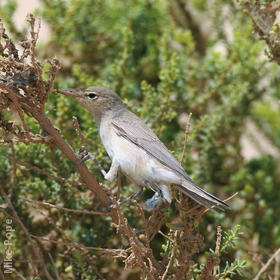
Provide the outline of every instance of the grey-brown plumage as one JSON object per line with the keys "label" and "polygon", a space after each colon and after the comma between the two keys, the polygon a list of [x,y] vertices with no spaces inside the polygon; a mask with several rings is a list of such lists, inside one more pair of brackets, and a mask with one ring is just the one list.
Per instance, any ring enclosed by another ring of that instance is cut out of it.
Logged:
{"label": "grey-brown plumage", "polygon": [[116,176],[119,168],[133,181],[139,186],[150,188],[156,192],[153,198],[147,201],[146,207],[149,211],[156,207],[164,200],[170,203],[171,199],[169,188],[171,184],[176,186],[179,190],[200,204],[208,208],[215,206],[220,209],[228,208],[228,205],[221,200],[203,190],[196,185],[186,173],[180,164],[169,151],[149,127],[139,118],[125,107],[118,95],[112,91],[101,87],[92,87],[85,89],[80,89],[67,91],[63,90],[57,90],[57,92],[73,97],[82,105],[90,111],[95,119],[99,128],[99,133],[102,141],[112,161],[112,165],[109,171],[104,178],[112,181]]}

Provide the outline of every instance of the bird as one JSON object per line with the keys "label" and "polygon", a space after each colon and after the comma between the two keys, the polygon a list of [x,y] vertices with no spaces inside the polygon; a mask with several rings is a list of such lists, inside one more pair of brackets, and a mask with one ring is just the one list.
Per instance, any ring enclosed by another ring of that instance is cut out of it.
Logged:
{"label": "bird", "polygon": [[93,87],[72,89],[68,90],[60,89],[55,90],[54,93],[61,94],[72,97],[81,105],[90,112],[97,124],[101,140],[112,162],[108,172],[103,172],[105,179],[111,182],[114,181],[119,170],[136,184],[137,188],[135,192],[129,199],[138,195],[145,188],[150,189],[154,191],[154,196],[146,201],[145,205],[146,211],[151,211],[160,207],[161,204],[166,203],[170,204],[172,200],[170,185],[174,186],[185,195],[198,203],[208,209],[216,208],[220,210],[225,210],[230,207],[225,202],[204,190],[195,184],[193,180],[189,177],[181,165],[154,132],[147,126],[145,122],[127,108],[118,94],[111,90],[100,86],[91,86]]}

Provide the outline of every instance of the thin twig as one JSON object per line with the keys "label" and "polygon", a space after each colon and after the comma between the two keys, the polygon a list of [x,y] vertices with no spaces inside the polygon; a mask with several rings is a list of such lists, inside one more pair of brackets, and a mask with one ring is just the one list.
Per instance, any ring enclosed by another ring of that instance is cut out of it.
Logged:
{"label": "thin twig", "polygon": [[106,174],[107,174],[105,170],[100,163],[95,157],[92,153],[87,151],[87,156],[91,159],[93,160],[100,170],[104,177]]}
{"label": "thin twig", "polygon": [[115,254],[115,255],[124,253],[125,252],[129,252],[132,250],[130,249],[119,249],[101,248],[97,247],[87,246],[84,245],[79,243],[69,242],[57,241],[49,239],[44,237],[40,237],[35,235],[31,235],[32,238],[37,239],[43,241],[50,242],[56,244],[73,247],[84,251],[85,250],[93,250],[98,251],[105,254]]}
{"label": "thin twig", "polygon": [[56,276],[57,280],[60,280],[60,278],[58,270],[52,256],[50,252],[49,251],[48,255],[50,259],[52,264],[55,269]]}
{"label": "thin twig", "polygon": [[181,157],[180,164],[182,164],[183,160],[184,160],[186,148],[188,140],[189,133],[190,129],[191,121],[192,114],[191,112],[188,116],[188,118],[185,131],[185,136],[184,140],[183,149]]}
{"label": "thin twig", "polygon": [[49,208],[53,208],[61,210],[68,212],[77,213],[77,214],[94,215],[109,215],[112,214],[108,211],[109,212],[101,211],[90,211],[84,210],[72,209],[59,206],[51,204],[52,203],[37,201],[29,199],[23,199],[26,201],[30,203],[36,204]]}
{"label": "thin twig", "polygon": [[[25,167],[30,170],[33,170],[41,173],[47,176],[48,178],[53,179],[63,184],[69,183],[68,184],[76,186],[81,187],[85,186],[85,184],[81,183],[66,179],[65,178],[56,176],[51,174],[43,168],[40,168],[24,162],[17,160],[16,163],[17,165]],[[0,152],[0,156],[1,155],[11,160],[12,160],[12,156],[11,158],[10,156]]]}
{"label": "thin twig", "polygon": [[165,237],[167,239],[172,243],[175,243],[175,241],[171,239],[168,235],[164,234],[163,232],[159,230],[158,233]]}
{"label": "thin twig", "polygon": [[174,259],[175,253],[174,247],[173,247],[170,259],[167,266],[165,271],[161,279],[161,280],[165,280],[167,276],[169,270],[172,264]]}
{"label": "thin twig", "polygon": [[[218,257],[220,254],[220,247],[222,239],[222,230],[221,226],[217,226],[217,235],[216,244],[215,253]],[[213,276],[216,276],[217,272],[217,270],[218,266],[214,266],[213,271]]]}
{"label": "thin twig", "polygon": [[3,84],[1,84],[1,88],[8,92],[9,96],[9,98],[11,98],[18,114],[21,120],[23,127],[26,132],[26,136],[28,139],[30,135],[30,131],[25,121],[23,112],[21,106],[19,104],[18,99],[15,93],[5,85]]}
{"label": "thin twig", "polygon": [[[188,214],[197,209],[201,207],[200,203],[199,205],[198,203],[196,206],[186,211],[185,210],[186,214]],[[225,202],[226,202],[230,200],[236,196],[237,196],[239,192],[237,192],[235,193],[229,197],[222,201]],[[204,209],[202,213],[202,215],[210,210],[211,209],[206,208],[208,209]],[[210,208],[212,209],[216,208],[216,205],[214,205]]]}
{"label": "thin twig", "polygon": [[277,255],[275,259],[274,275],[274,280],[279,280],[280,278],[280,272],[279,274],[280,266],[280,255]]}
{"label": "thin twig", "polygon": [[[222,201],[225,202],[226,202],[230,200],[236,196],[237,196],[239,192],[237,192],[235,193],[229,197]],[[209,211],[211,209],[205,209],[202,214],[203,214]],[[216,208],[216,205],[214,205],[210,208],[212,209]]]}
{"label": "thin twig", "polygon": [[254,280],[258,280],[263,272],[265,272],[268,267],[269,267],[272,262],[280,253],[280,248],[278,248],[275,253],[271,256],[264,266],[263,266],[254,279]]}
{"label": "thin twig", "polygon": [[13,143],[10,143],[10,145],[12,152],[12,164],[13,166],[11,179],[12,185],[9,197],[10,197],[10,199],[12,198],[14,190],[16,186],[17,181],[16,181],[17,165],[17,161],[16,154],[15,150],[14,145]]}
{"label": "thin twig", "polygon": [[10,145],[6,145],[0,144],[0,148],[11,148]]}
{"label": "thin twig", "polygon": [[82,132],[81,131],[78,121],[77,117],[73,116],[73,119],[74,125],[78,132],[83,146],[84,147],[86,148],[86,143],[85,138]]}
{"label": "thin twig", "polygon": [[86,147],[86,143],[85,138],[82,132],[81,131],[77,118],[77,117],[74,116],[73,118],[74,124],[78,132],[81,139],[82,145],[82,150],[84,150],[86,151],[86,155],[82,161],[83,162],[85,158],[87,159],[89,158],[93,160],[100,170],[104,177],[106,174],[106,172],[100,163],[91,152],[88,151]]}
{"label": "thin twig", "polygon": [[[185,155],[186,151],[186,148],[188,140],[189,133],[190,129],[192,113],[189,113],[187,123],[185,129],[185,136],[183,144],[183,149],[180,161],[181,166],[182,165]],[[182,192],[179,192],[179,201],[182,202],[183,200],[183,196]],[[177,198],[176,199],[177,201]]]}
{"label": "thin twig", "polygon": [[19,278],[19,279],[23,280],[27,280],[24,276],[15,269],[13,268],[11,268],[11,272],[12,270]]}

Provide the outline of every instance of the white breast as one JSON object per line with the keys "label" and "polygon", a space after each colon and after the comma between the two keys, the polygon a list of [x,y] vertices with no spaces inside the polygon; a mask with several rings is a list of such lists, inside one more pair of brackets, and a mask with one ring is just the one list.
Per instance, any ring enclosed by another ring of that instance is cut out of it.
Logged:
{"label": "white breast", "polygon": [[148,182],[152,184],[157,183],[168,183],[177,182],[178,178],[170,169],[164,166],[159,162],[155,159],[146,153],[145,151],[128,140],[118,135],[115,129],[111,124],[112,123],[106,124],[105,125],[101,125],[99,133],[103,144],[111,160],[116,159],[118,162],[123,173],[129,177],[132,181],[139,185],[145,185],[145,182]]}

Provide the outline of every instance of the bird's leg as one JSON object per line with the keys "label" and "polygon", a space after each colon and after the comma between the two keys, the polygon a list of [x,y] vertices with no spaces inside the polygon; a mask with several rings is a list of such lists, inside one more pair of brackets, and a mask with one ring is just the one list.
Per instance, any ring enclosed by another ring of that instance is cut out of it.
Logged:
{"label": "bird's leg", "polygon": [[162,202],[162,200],[163,200],[161,195],[157,192],[156,191],[152,198],[148,199],[145,203],[145,208],[147,211],[151,211],[158,207]]}
{"label": "bird's leg", "polygon": [[86,155],[78,162],[78,164],[82,164],[83,163],[89,159],[92,159],[98,167],[103,175],[105,177],[107,173],[106,172],[102,166],[99,162],[91,152],[86,151]]}
{"label": "bird's leg", "polygon": [[[120,198],[117,202],[118,205],[121,205],[129,201],[134,198],[138,197],[142,192],[142,188],[141,187],[137,187],[137,188],[135,192],[136,193],[134,193],[125,199],[121,201]],[[106,208],[105,207],[105,211],[107,211],[113,208],[114,204],[112,204]]]}
{"label": "bird's leg", "polygon": [[106,172],[99,162],[91,152],[86,151],[86,155],[77,163],[80,164],[86,161],[86,160],[91,159],[95,162],[98,167],[103,175],[105,179],[111,182],[116,178],[118,172],[119,166],[119,164],[117,160],[113,159],[110,169],[108,172]]}
{"label": "bird's leg", "polygon": [[131,195],[122,201],[120,201],[119,199],[118,204],[121,205],[129,201],[134,198],[138,197],[142,192],[142,188],[141,187],[137,187],[136,191]]}
{"label": "bird's leg", "polygon": [[117,177],[118,170],[119,168],[119,164],[117,160],[113,158],[113,159],[110,169],[107,173],[103,174],[105,179],[111,182]]}
{"label": "bird's leg", "polygon": [[159,185],[159,189],[160,191],[161,197],[165,200],[170,204],[172,200],[172,199],[169,188],[167,185],[160,184],[162,185]]}
{"label": "bird's leg", "polygon": [[145,206],[145,207],[147,211],[151,211],[155,209],[159,206],[165,201],[169,203],[170,204],[172,199],[171,198],[171,194],[170,194],[168,186],[162,184],[157,186],[157,190],[155,192],[154,196],[146,201]]}

